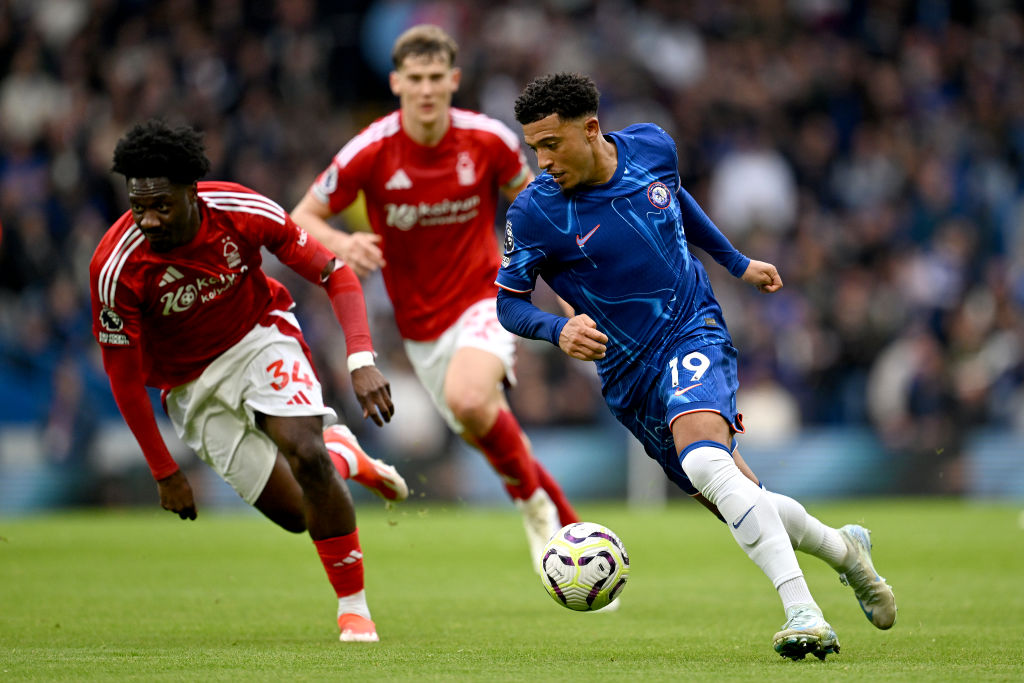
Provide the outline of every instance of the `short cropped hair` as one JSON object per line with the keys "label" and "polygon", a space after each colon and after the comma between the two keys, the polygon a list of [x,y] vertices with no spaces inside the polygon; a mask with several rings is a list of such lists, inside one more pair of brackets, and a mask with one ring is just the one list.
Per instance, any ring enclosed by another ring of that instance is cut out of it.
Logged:
{"label": "short cropped hair", "polygon": [[174,184],[191,185],[207,174],[211,165],[205,154],[201,133],[188,126],[172,128],[162,121],[151,120],[134,126],[117,143],[113,157],[113,172],[124,175],[126,179],[137,178],[167,178]]}
{"label": "short cropped hair", "polygon": [[440,56],[447,59],[449,66],[454,65],[458,50],[458,45],[454,39],[438,26],[430,24],[421,24],[409,28],[397,38],[392,51],[392,59],[395,70],[400,68],[407,57],[412,56]]}
{"label": "short cropped hair", "polygon": [[587,76],[576,73],[556,73],[536,78],[527,86],[515,101],[514,110],[516,120],[523,125],[537,121],[556,113],[562,119],[574,119],[597,114],[600,93],[592,79]]}

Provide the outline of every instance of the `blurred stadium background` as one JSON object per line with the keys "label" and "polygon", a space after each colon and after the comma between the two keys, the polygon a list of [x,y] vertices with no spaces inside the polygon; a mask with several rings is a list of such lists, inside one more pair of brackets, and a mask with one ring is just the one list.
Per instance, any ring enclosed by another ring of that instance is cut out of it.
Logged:
{"label": "blurred stadium background", "polygon": [[[127,206],[122,180],[108,173],[114,141],[135,121],[156,116],[204,129],[216,178],[242,182],[291,208],[339,147],[368,122],[396,107],[386,81],[392,38],[413,22],[438,22],[458,39],[464,78],[454,104],[483,111],[512,125],[512,102],[525,82],[547,71],[576,70],[592,74],[602,92],[601,122],[608,131],[641,119],[659,124],[676,137],[684,183],[741,251],[778,264],[787,288],[767,298],[739,286],[717,267],[709,269],[741,357],[740,404],[748,429],[740,444],[749,462],[775,489],[804,498],[910,494],[1024,500],[1024,9],[1019,1],[695,0],[551,0],[464,2],[265,0],[0,0],[0,514],[14,514],[71,505],[156,504],[156,494],[141,454],[116,411],[90,330],[87,263],[102,232]],[[396,396],[397,420],[383,431],[359,423],[336,324],[320,293],[270,266],[293,290],[328,396],[372,452],[397,464],[424,500],[504,502],[498,481],[479,458],[447,433],[405,363],[379,276],[365,283],[378,351]],[[624,499],[647,504],[675,495],[608,414],[590,365],[572,362],[545,343],[523,343],[511,402],[543,459],[575,499]],[[200,506],[242,504],[165,430],[173,451],[197,488]]]}

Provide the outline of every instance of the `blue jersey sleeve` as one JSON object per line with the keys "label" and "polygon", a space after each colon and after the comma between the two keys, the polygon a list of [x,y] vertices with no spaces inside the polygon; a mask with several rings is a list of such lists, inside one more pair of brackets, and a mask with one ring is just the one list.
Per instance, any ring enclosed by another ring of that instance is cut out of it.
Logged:
{"label": "blue jersey sleeve", "polygon": [[546,258],[542,235],[536,231],[535,218],[530,214],[531,198],[534,188],[527,188],[513,203],[506,215],[504,254],[496,282],[499,287],[497,299],[498,321],[509,331],[524,338],[546,340],[557,346],[561,330],[567,322],[567,318],[548,313],[536,307],[531,300],[531,293],[534,288],[538,274]]}
{"label": "blue jersey sleeve", "polygon": [[541,310],[530,301],[530,295],[537,283],[537,277],[547,258],[545,250],[543,233],[539,231],[537,215],[544,215],[531,200],[537,188],[531,185],[519,195],[509,208],[505,222],[505,254],[495,283],[498,287],[498,321],[511,333],[527,339],[544,339],[558,347],[558,338],[569,319]]}
{"label": "blue jersey sleeve", "polygon": [[740,278],[748,267],[750,259],[737,250],[728,239],[715,225],[688,192],[680,186],[677,194],[687,241],[691,244],[700,248],[713,257],[715,261],[724,267],[735,277]]}
{"label": "blue jersey sleeve", "polygon": [[529,214],[530,198],[533,190],[532,186],[521,193],[512,204],[506,214],[504,245],[504,252],[496,283],[501,288],[520,293],[532,291],[539,271],[545,259],[541,236],[537,232],[534,223],[534,218]]}
{"label": "blue jersey sleeve", "polygon": [[568,319],[541,310],[532,304],[529,293],[518,294],[500,288],[497,297],[497,314],[499,322],[510,332],[524,338],[546,340],[558,347],[560,334]]}

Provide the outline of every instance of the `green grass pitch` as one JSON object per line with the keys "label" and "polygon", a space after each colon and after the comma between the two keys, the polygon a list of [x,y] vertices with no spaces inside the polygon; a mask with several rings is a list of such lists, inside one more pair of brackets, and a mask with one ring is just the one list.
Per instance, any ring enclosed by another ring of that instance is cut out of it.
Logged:
{"label": "green grass pitch", "polygon": [[165,680],[530,681],[595,679],[628,681],[717,680],[1024,680],[1024,514],[1021,506],[936,500],[809,503],[808,509],[833,526],[859,520],[874,531],[876,565],[895,588],[900,614],[892,631],[876,631],[862,615],[852,594],[821,561],[800,555],[811,589],[840,638],[842,653],[793,663],[774,654],[769,640],[784,618],[771,584],[735,545],[727,531],[698,505],[679,500],[662,509],[634,510],[616,504],[580,506],[581,517],[607,525],[621,535],[632,559],[631,577],[617,613],[572,613],[551,601],[529,567],[521,522],[511,506],[488,509],[408,503],[390,510],[368,504],[358,507],[368,596],[382,640],[378,645],[337,643],[334,599],[309,539],[282,531],[256,514],[221,515],[201,509],[197,522],[184,522],[160,510],[82,512],[0,520],[0,680]]}

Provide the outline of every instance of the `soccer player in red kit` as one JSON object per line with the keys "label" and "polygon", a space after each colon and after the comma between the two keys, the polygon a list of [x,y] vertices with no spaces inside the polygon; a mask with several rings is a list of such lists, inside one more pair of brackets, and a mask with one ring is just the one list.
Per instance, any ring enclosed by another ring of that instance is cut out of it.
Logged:
{"label": "soccer player in red kit", "polygon": [[341,641],[378,641],[365,596],[362,557],[352,500],[342,477],[356,479],[387,499],[402,499],[409,491],[395,469],[365,456],[345,427],[322,428],[337,415],[323,403],[321,389],[286,289],[261,270],[261,246],[302,276],[324,288],[345,335],[353,387],[364,414],[380,426],[394,414],[389,384],[376,367],[361,287],[357,277],[271,200],[235,183],[198,181],[210,170],[200,134],[188,127],[176,128],[154,121],[133,127],[116,145],[113,171],[126,177],[130,210],[117,220],[100,241],[89,266],[94,329],[117,406],[137,440],[157,482],[162,507],[186,519],[196,519],[196,506],[189,482],[171,456],[159,432],[145,386],[161,389],[164,405],[179,436],[247,501],[278,525],[293,532],[309,531],[337,597]]}
{"label": "soccer player in red kit", "polygon": [[[400,109],[372,123],[344,146],[291,213],[296,222],[336,253],[362,276],[380,268],[411,365],[450,427],[482,452],[502,479],[508,493],[521,510],[536,571],[542,546],[560,526],[579,520],[558,484],[533,456],[529,445],[503,394],[503,382],[513,383],[515,340],[497,321],[495,278],[501,261],[494,229],[499,188],[510,201],[534,178],[514,133],[504,124],[487,116],[450,106],[461,76],[455,65],[456,42],[436,25],[418,25],[400,35],[393,48],[390,87],[400,101]],[[350,205],[363,191],[372,232],[346,233],[332,229],[327,220]]]}

